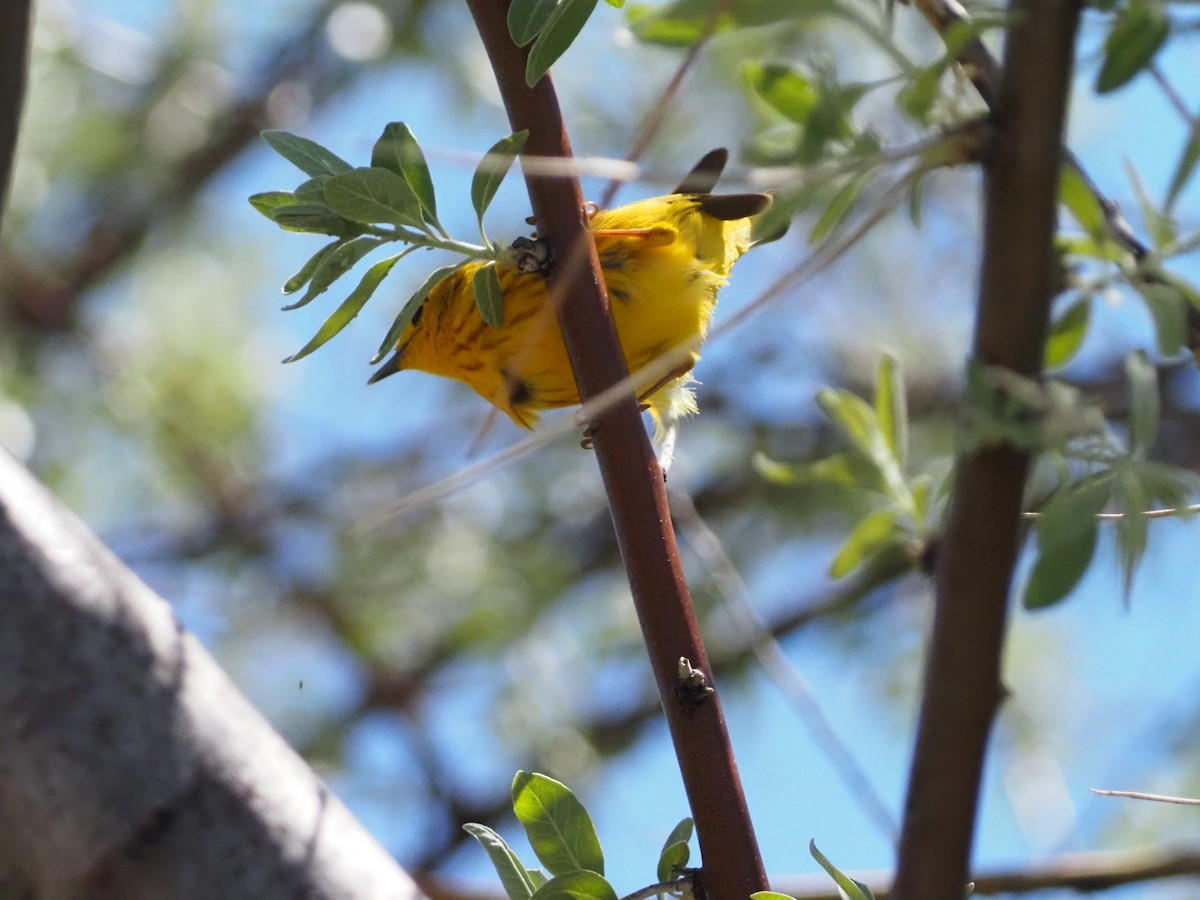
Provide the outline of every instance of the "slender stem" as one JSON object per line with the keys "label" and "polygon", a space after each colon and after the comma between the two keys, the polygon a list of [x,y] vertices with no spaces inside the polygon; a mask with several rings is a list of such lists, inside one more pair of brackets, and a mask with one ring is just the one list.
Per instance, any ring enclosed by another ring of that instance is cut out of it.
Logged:
{"label": "slender stem", "polygon": [[[617,537],[693,815],[703,859],[703,891],[712,900],[739,900],[768,887],[717,695],[680,684],[680,660],[685,657],[711,688],[713,679],[682,572],[662,478],[643,424],[632,389],[592,421],[593,441]],[[628,372],[609,312],[595,245],[590,236],[578,178],[524,172],[540,235],[555,253],[556,265],[548,283],[581,397],[586,401],[627,378]],[[514,46],[507,29],[507,0],[467,0],[494,71],[513,131],[529,130],[524,154],[569,159],[572,154],[552,82],[545,76],[532,89],[525,84],[526,50]]]}
{"label": "slender stem", "polygon": [[[952,504],[936,572],[937,598],[893,894],[894,900],[961,900],[967,881],[984,760],[992,723],[1003,692],[1000,673],[1009,592],[1019,546],[1022,497],[1031,454],[1007,444],[962,454],[956,466]],[[995,102],[996,138],[985,164],[983,261],[973,355],[983,364],[1004,367],[1027,378],[1040,374],[1052,298],[1058,282],[1053,248],[1060,168],[1063,162],[1062,137],[1081,3],[1077,0],[1012,0],[1003,72]]]}

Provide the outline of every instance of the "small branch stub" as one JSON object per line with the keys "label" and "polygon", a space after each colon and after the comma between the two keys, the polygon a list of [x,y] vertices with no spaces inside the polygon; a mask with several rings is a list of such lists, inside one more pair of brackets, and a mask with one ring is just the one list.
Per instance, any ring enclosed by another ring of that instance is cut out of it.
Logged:
{"label": "small branch stub", "polygon": [[681,656],[678,662],[676,688],[676,695],[682,707],[689,711],[705,704],[716,691],[708,684],[705,674],[700,670],[693,667],[690,660]]}
{"label": "small branch stub", "polygon": [[547,278],[552,270],[553,255],[549,246],[543,241],[519,236],[500,256],[500,261],[522,273],[529,274],[538,273]]}

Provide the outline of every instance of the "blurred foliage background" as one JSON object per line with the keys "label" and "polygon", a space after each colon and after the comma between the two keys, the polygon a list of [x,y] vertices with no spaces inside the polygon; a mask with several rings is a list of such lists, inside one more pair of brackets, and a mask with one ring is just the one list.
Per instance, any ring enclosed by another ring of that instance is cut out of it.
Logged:
{"label": "blurred foliage background", "polygon": [[[0,443],[26,462],[177,610],[264,712],[407,867],[464,877],[487,876],[481,852],[464,847],[463,821],[503,823],[514,769],[540,770],[570,783],[593,810],[618,884],[646,884],[665,833],[686,812],[592,459],[569,436],[486,472],[467,487],[397,516],[394,503],[497,452],[521,436],[505,421],[481,436],[488,408],[464,387],[409,372],[367,389],[368,359],[400,305],[435,265],[422,255],[399,266],[353,326],[313,356],[283,367],[340,298],[281,314],[279,286],[322,241],[282,236],[244,202],[248,193],[292,186],[295,175],[257,139],[260,128],[288,128],[361,163],[386,121],[405,120],[423,141],[439,191],[439,212],[452,233],[471,233],[467,183],[477,157],[508,129],[464,4],[421,0],[237,4],[223,0],[47,0],[38,5],[30,89],[0,257]],[[813,400],[822,384],[869,396],[884,351],[900,360],[908,395],[915,473],[948,470],[974,298],[979,174],[967,166],[923,179],[919,223],[901,207],[834,266],[712,340],[699,367],[701,417],[686,424],[670,486],[701,518],[681,517],[684,560],[720,679],[751,806],[771,874],[815,871],[804,849],[811,836],[844,868],[887,868],[905,781],[929,592],[923,576],[891,557],[835,583],[828,563],[870,499],[825,487],[779,487],[758,474],[755,454],[795,463],[830,455],[840,440]],[[617,202],[663,192],[711,146],[730,146],[737,164],[727,183],[785,192],[808,183],[791,234],[742,260],[716,314],[719,326],[807,255],[808,237],[843,184],[856,159],[923,140],[984,110],[967,83],[944,65],[942,41],[911,8],[828,2],[798,10],[779,0],[730,5],[661,109],[655,105],[708,23],[712,2],[684,0],[671,7],[601,8],[554,72],[577,154],[621,159],[647,118],[657,125],[636,182],[622,186]],[[1194,842],[1200,830],[1186,811],[1089,797],[1088,786],[1198,795],[1197,524],[1173,519],[1152,525],[1149,554],[1125,608],[1111,536],[1067,605],[1016,616],[1006,668],[1012,694],[1000,717],[976,855],[980,864],[1023,866],[1064,852]],[[1160,197],[1195,124],[1196,27],[1176,10],[1176,31],[1150,69],[1111,95],[1092,91],[1112,14],[1088,13],[1072,120],[1071,147],[1142,232],[1130,169]],[[1096,291],[1084,344],[1064,374],[1099,398],[1118,424],[1126,406],[1122,355],[1156,341],[1147,310],[1116,287]],[[1159,457],[1198,469],[1197,375],[1188,359],[1158,359],[1164,394]],[[785,676],[753,660],[754,635],[711,536],[732,562],[760,621],[781,640],[796,669]],[[488,216],[492,236],[524,233],[527,202],[513,177]],[[806,73],[808,95],[772,99],[764,68],[784,63]],[[1126,887],[1112,897],[1194,897],[1193,883]],[[845,199],[851,215],[868,215],[884,188],[868,178]],[[1174,211],[1181,229],[1196,228],[1196,190],[1184,191]],[[793,100],[825,117],[799,127],[779,109]],[[1195,279],[1195,261],[1183,255],[1175,271]],[[590,177],[585,192],[599,198],[606,182]]]}

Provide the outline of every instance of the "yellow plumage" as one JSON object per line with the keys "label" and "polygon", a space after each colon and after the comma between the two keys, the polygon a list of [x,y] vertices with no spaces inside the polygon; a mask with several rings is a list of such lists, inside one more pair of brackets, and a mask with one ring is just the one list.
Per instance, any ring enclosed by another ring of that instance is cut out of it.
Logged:
{"label": "yellow plumage", "polygon": [[[694,169],[675,194],[644,200],[595,214],[590,224],[604,276],[615,326],[630,372],[635,372],[675,348],[684,348],[668,379],[642,398],[655,420],[659,441],[672,423],[696,410],[690,374],[713,313],[719,288],[725,284],[732,266],[750,245],[750,216],[762,211],[771,201],[765,194],[709,195],[725,161],[724,151],[713,151]],[[541,410],[578,404],[580,399],[544,276],[497,264],[504,301],[504,322],[500,328],[489,327],[479,314],[471,285],[474,274],[485,263],[473,261],[438,283],[398,341],[396,353],[371,381],[403,369],[415,369],[463,381],[522,427],[533,428]]]}

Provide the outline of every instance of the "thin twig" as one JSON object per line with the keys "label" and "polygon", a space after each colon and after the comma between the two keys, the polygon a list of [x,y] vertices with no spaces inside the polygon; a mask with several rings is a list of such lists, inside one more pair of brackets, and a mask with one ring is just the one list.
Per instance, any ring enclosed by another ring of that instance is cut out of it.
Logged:
{"label": "thin twig", "polygon": [[620,900],[648,900],[648,898],[663,894],[677,894],[681,892],[691,892],[694,884],[694,876],[689,875],[680,878],[654,884],[644,887],[624,896]]}
{"label": "thin twig", "polygon": [[1200,799],[1177,797],[1139,792],[1099,789],[1092,788],[1091,793],[1103,796],[1109,796],[1136,799],[1164,803],[1194,806],[1200,806]]}
{"label": "thin twig", "polygon": [[1182,97],[1166,77],[1157,63],[1152,63],[1149,67],[1149,72],[1152,78],[1162,91],[1169,103],[1188,126],[1194,129],[1197,125],[1197,117],[1190,110]]}

